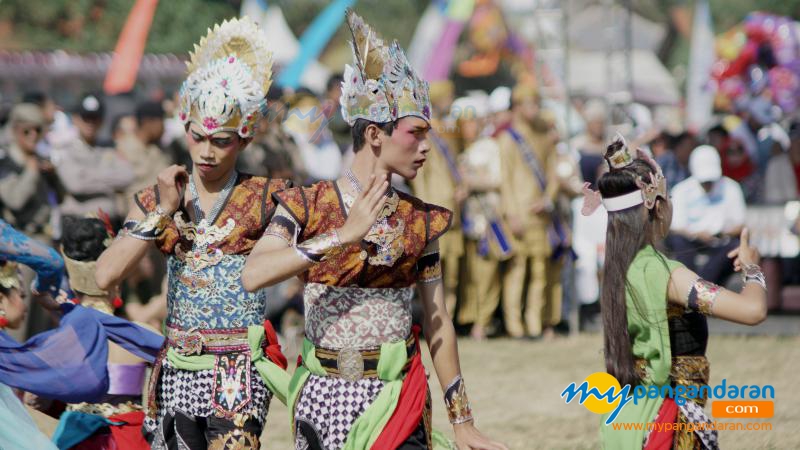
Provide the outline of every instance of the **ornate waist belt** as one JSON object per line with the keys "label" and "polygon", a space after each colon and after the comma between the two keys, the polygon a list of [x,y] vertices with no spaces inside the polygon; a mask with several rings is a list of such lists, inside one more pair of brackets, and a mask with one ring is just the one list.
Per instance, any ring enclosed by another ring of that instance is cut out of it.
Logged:
{"label": "ornate waist belt", "polygon": [[217,354],[241,351],[246,351],[250,349],[248,341],[248,332],[247,328],[212,329],[198,329],[194,328],[187,330],[183,330],[177,327],[168,326],[166,335],[170,346],[178,353],[182,355],[189,355],[206,353]]}
{"label": "ornate waist belt", "polygon": [[[336,350],[317,347],[315,349],[315,355],[325,371],[329,376],[342,378],[348,381],[355,381],[365,378],[375,378],[379,375],[377,370],[381,352],[380,348],[369,349],[361,350],[353,348],[344,348]],[[408,356],[408,361],[404,370],[407,370],[412,357],[416,352],[416,346],[413,334],[406,339],[406,352]]]}
{"label": "ornate waist belt", "polygon": [[[706,357],[701,355],[683,355],[679,356],[673,356],[669,376],[671,386],[682,385],[688,387],[693,386],[699,389],[702,386],[708,384],[710,371],[710,366]],[[647,360],[643,359],[635,359],[635,368],[640,378],[644,379],[646,375]],[[706,399],[700,396],[692,398],[693,401],[701,406],[705,405]]]}

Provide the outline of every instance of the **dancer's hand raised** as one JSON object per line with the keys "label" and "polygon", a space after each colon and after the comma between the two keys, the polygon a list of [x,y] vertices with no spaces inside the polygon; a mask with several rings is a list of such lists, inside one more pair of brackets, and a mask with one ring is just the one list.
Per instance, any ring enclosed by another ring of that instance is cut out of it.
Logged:
{"label": "dancer's hand raised", "polygon": [[385,201],[384,193],[388,187],[388,182],[385,175],[378,177],[371,175],[367,188],[360,192],[354,203],[350,209],[346,222],[338,231],[338,235],[342,244],[352,244],[360,242],[366,235],[377,219],[379,213],[382,208]]}
{"label": "dancer's hand raised", "polygon": [[161,171],[158,175],[157,182],[160,200],[159,204],[166,213],[171,214],[177,210],[182,201],[185,187],[189,180],[189,174],[185,166],[180,165],[172,165]]}
{"label": "dancer's hand raised", "polygon": [[758,265],[760,261],[760,256],[757,249],[749,245],[749,230],[745,227],[741,233],[739,247],[729,252],[727,256],[730,258],[734,258],[734,268],[738,273],[743,267],[754,264]]}

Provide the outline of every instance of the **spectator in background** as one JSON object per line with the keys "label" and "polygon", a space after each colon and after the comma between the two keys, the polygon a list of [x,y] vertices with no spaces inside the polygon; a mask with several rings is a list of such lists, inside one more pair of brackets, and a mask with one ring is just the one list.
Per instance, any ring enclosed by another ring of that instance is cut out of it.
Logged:
{"label": "spectator in background", "polygon": [[[737,182],[722,175],[722,170],[720,156],[716,149],[708,145],[701,145],[692,152],[689,162],[691,176],[675,186],[672,190],[673,215],[670,235],[667,242],[675,258],[706,280],[722,285],[732,269],[727,253],[740,245],[738,237],[743,227],[746,207],[742,190]],[[695,264],[696,257],[701,250],[708,255],[708,261],[701,265]]]}
{"label": "spectator in background", "polygon": [[760,190],[757,185],[760,179],[753,163],[747,151],[742,137],[738,134],[730,135],[724,125],[720,124],[709,129],[707,136],[707,141],[709,145],[717,149],[720,154],[722,171],[722,175],[732,179],[740,184],[744,194],[746,202],[754,201],[757,194]]}
{"label": "spectator in background", "polygon": [[8,143],[0,154],[0,209],[3,219],[17,229],[49,246],[54,233],[51,224],[51,210],[57,206],[59,185],[53,166],[49,161],[36,153],[37,145],[43,138],[46,122],[41,108],[31,103],[20,103],[13,108],[5,131]]}
{"label": "spectator in background", "polygon": [[303,183],[307,177],[300,152],[292,136],[283,129],[282,125],[286,117],[288,106],[283,98],[283,93],[281,88],[273,84],[269,89],[267,94],[268,112],[261,120],[258,125],[252,142],[240,156],[237,162],[237,170],[254,175],[275,178],[290,179],[296,183]]}
{"label": "spectator in background", "polygon": [[99,129],[103,119],[104,107],[98,95],[89,94],[84,96],[75,109],[72,118],[79,132],[79,138],[72,140],[64,145],[53,149],[53,161],[59,178],[66,190],[66,195],[61,207],[62,214],[82,217],[90,213],[96,213],[98,209],[102,209],[119,225],[123,212],[118,210],[115,197],[117,193],[123,192],[135,179],[132,166],[113,149],[99,147],[95,144]]}
{"label": "spectator in background", "polygon": [[170,165],[171,161],[169,157],[159,145],[165,129],[164,118],[165,114],[161,102],[146,101],[137,105],[135,115],[135,128],[134,133],[125,136],[116,142],[117,149],[132,167],[135,175],[135,181],[127,187],[125,197],[129,199],[138,191],[153,184],[157,174]]}
{"label": "spectator in background", "polygon": [[676,136],[669,151],[656,158],[667,180],[668,186],[668,190],[672,190],[674,186],[681,182],[689,177],[689,160],[693,150],[697,145],[697,141],[694,135],[689,132],[685,131]]}
{"label": "spectator in background", "polygon": [[352,143],[350,127],[345,121],[341,113],[340,101],[341,93],[341,84],[344,77],[340,74],[334,74],[327,80],[325,96],[322,105],[323,109],[328,120],[328,127],[331,131],[334,140],[337,144],[343,153]]}
{"label": "spectator in background", "polygon": [[770,158],[766,170],[764,192],[764,201],[768,203],[782,203],[800,199],[800,123],[794,123],[790,128],[788,149],[781,147],[782,151],[775,154]]}
{"label": "spectator in background", "polygon": [[481,136],[481,128],[508,128],[510,119],[507,113],[511,106],[511,91],[508,87],[496,88],[489,100],[489,106],[482,97],[473,95],[456,100],[449,116],[456,118],[461,142],[464,148],[461,158],[461,172],[469,194],[462,208],[462,223],[465,240],[466,277],[463,281],[465,285],[465,295],[458,311],[457,322],[462,325],[472,323],[470,336],[475,339],[482,339],[493,333],[492,320],[501,299],[501,261],[510,258],[510,232],[501,219],[500,189],[502,180],[500,149],[496,139],[491,136]]}
{"label": "spectator in background", "polygon": [[[29,103],[20,103],[12,109],[6,129],[8,143],[2,150],[0,157],[0,208],[3,218],[10,224],[30,237],[46,245],[52,245],[53,238],[58,235],[59,230],[55,230],[54,211],[58,206],[60,187],[54,168],[50,162],[36,153],[37,145],[42,139],[46,123],[43,112],[37,105]],[[28,335],[45,330],[52,325],[49,316],[39,308],[31,308],[26,318]],[[35,273],[25,266],[21,267],[26,303],[33,304],[30,288]]]}
{"label": "spectator in background", "polygon": [[663,155],[670,151],[670,145],[673,139],[667,131],[661,131],[650,143],[650,148],[653,158],[656,159],[660,158]]}
{"label": "spectator in background", "polygon": [[135,136],[137,126],[136,123],[136,118],[134,114],[130,113],[122,113],[113,118],[111,124],[112,140],[115,144]]}
{"label": "spectator in background", "polygon": [[587,102],[583,111],[583,116],[586,126],[584,133],[573,139],[572,145],[579,153],[580,158],[579,162],[581,171],[581,175],[584,180],[592,184],[593,188],[599,175],[600,168],[603,164],[603,155],[605,151],[606,143],[606,126],[607,114],[605,105],[601,100],[594,99]]}
{"label": "spectator in background", "polygon": [[297,144],[302,159],[302,163],[308,175],[303,184],[308,184],[323,180],[333,180],[339,177],[342,167],[342,155],[341,151],[333,139],[331,131],[327,126],[327,120],[319,100],[310,90],[300,88],[289,100],[290,108],[286,119],[283,124],[284,128]]}

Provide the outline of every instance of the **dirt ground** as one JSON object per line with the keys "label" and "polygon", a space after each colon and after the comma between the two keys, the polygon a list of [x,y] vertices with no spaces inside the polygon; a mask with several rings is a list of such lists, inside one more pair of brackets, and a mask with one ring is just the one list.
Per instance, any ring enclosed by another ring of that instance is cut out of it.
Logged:
{"label": "dirt ground", "polygon": [[[512,449],[599,449],[599,417],[575,402],[568,405],[560,398],[560,392],[572,381],[580,382],[590,374],[603,369],[602,354],[602,337],[595,333],[572,338],[560,338],[550,342],[523,342],[506,339],[497,339],[481,342],[464,339],[459,340],[461,362],[478,427],[494,439],[502,441]],[[720,432],[720,448],[725,449],[800,449],[800,434],[797,429],[800,422],[800,388],[794,384],[800,372],[800,337],[712,336],[708,350],[711,367],[711,385],[716,386],[724,377],[728,384],[746,385],[773,385],[776,393],[774,418],[760,420],[772,423],[772,430]],[[262,449],[277,450],[292,449],[287,408],[275,400],[269,412],[267,425],[262,436]],[[430,383],[434,400],[434,426],[452,438],[452,430],[447,421],[438,384]],[[55,427],[54,421],[45,421],[36,416],[41,428],[50,435]],[[425,365],[430,373],[433,367],[425,348]],[[705,411],[710,414],[711,408],[708,404]],[[288,355],[291,362],[297,355]]]}
{"label": "dirt ground", "polygon": [[[560,397],[561,392],[571,381],[582,381],[587,375],[603,369],[602,354],[602,336],[594,334],[570,338],[561,338],[551,342],[524,342],[502,339],[479,342],[463,339],[459,341],[462,366],[478,427],[492,437],[505,443],[512,449],[594,449],[599,447],[599,417],[574,402],[567,406]],[[800,389],[794,384],[800,372],[800,338],[712,336],[708,351],[711,367],[711,385],[715,386],[725,377],[728,384],[771,384],[776,388],[775,417],[761,420],[772,423],[772,431],[724,431],[720,433],[720,448],[725,449],[800,449],[800,434],[797,429],[800,419]],[[262,438],[262,449],[283,450],[292,448],[287,409],[276,400],[271,407],[265,432]],[[431,383],[434,400],[434,426],[452,438],[452,429],[447,422],[438,384]],[[431,371],[432,365],[426,353],[426,368]]]}

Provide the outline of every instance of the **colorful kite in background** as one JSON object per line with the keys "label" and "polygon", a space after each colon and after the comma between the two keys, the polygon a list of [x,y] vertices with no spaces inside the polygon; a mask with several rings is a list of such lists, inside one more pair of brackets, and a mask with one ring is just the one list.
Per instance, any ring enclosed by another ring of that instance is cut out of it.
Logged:
{"label": "colorful kite in background", "polygon": [[800,44],[798,24],[790,18],[755,12],[747,16],[744,22],[718,37],[716,45],[719,58],[712,68],[712,77],[717,85],[717,93],[716,105],[718,109],[729,109],[738,103],[753,97],[764,97],[781,108],[784,114],[790,114],[798,108],[798,96],[800,96]]}

